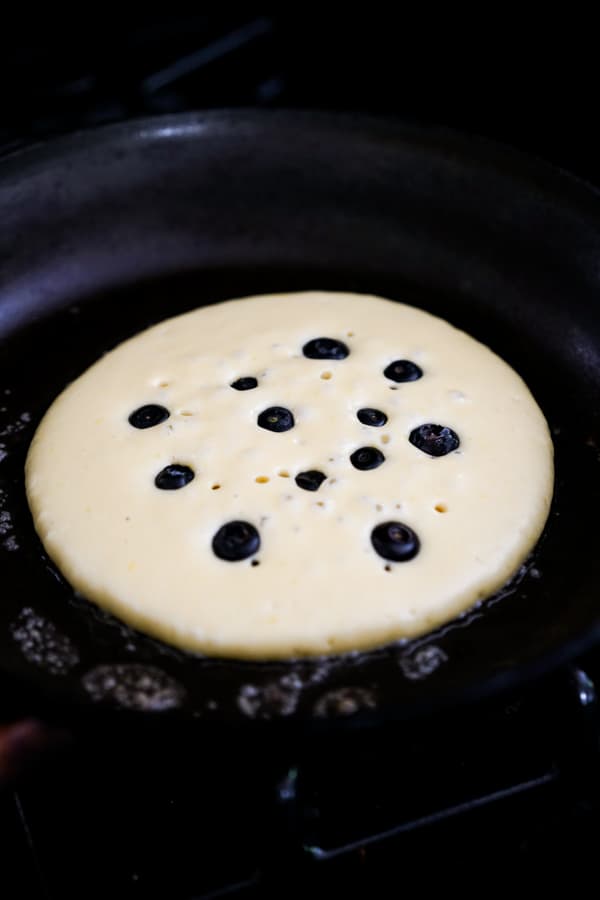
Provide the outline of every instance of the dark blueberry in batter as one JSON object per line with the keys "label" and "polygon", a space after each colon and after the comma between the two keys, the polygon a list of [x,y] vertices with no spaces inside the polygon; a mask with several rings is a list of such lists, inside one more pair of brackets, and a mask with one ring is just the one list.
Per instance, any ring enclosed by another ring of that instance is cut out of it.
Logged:
{"label": "dark blueberry in batter", "polygon": [[212,541],[212,549],[216,556],[227,561],[239,561],[254,555],[259,549],[261,543],[259,533],[252,524],[242,521],[231,521],[222,526],[215,534]]}
{"label": "dark blueberry in batter", "polygon": [[284,432],[293,428],[295,423],[293,415],[291,411],[283,407],[275,406],[266,409],[260,413],[257,420],[257,424],[264,429],[276,432]]}
{"label": "dark blueberry in batter", "polygon": [[378,468],[385,460],[385,456],[380,450],[374,447],[362,447],[353,452],[350,457],[350,461],[354,467],[360,470],[368,470]]}
{"label": "dark blueberry in batter", "polygon": [[423,372],[418,365],[408,360],[396,360],[388,365],[384,371],[385,377],[399,383],[416,381],[423,376]]}
{"label": "dark blueberry in batter", "polygon": [[310,470],[308,471],[299,473],[295,479],[297,485],[304,490],[313,491],[317,491],[322,483],[326,478],[325,474],[317,470]]}
{"label": "dark blueberry in batter", "polygon": [[134,411],[129,417],[128,421],[134,427],[140,429],[144,429],[153,427],[165,421],[170,415],[169,411],[163,406],[156,404],[149,404],[141,407]]}
{"label": "dark blueberry in batter", "polygon": [[346,358],[350,352],[347,345],[337,339],[322,337],[310,341],[305,344],[303,348],[303,354],[308,358],[322,360],[340,360]]}
{"label": "dark blueberry in batter", "polygon": [[397,562],[407,561],[415,557],[419,551],[420,547],[419,539],[413,530],[402,522],[389,521],[376,526],[371,533],[371,542],[376,552],[383,558]]}
{"label": "dark blueberry in batter", "polygon": [[162,490],[176,490],[185,486],[193,480],[195,476],[193,470],[186,465],[172,464],[162,469],[155,478],[155,486]]}
{"label": "dark blueberry in batter", "polygon": [[424,424],[413,430],[410,434],[409,438],[409,442],[422,451],[434,457],[441,457],[457,449],[460,444],[459,438],[455,431],[448,427],[436,424]]}
{"label": "dark blueberry in batter", "polygon": [[256,378],[252,376],[246,377],[240,377],[230,385],[234,389],[240,391],[244,391],[256,388],[258,386],[258,382]]}
{"label": "dark blueberry in batter", "polygon": [[386,424],[388,419],[386,414],[378,409],[370,408],[362,408],[357,413],[357,417],[362,424],[374,427],[380,427]]}

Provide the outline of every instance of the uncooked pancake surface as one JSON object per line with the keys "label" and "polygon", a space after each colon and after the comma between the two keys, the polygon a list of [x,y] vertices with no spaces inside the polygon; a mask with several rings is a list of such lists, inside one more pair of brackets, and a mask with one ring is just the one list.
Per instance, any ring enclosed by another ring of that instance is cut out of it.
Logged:
{"label": "uncooked pancake surface", "polygon": [[547,517],[553,488],[553,453],[546,421],[523,380],[487,347],[440,319],[410,306],[371,296],[317,291],[246,298],[216,304],[167,320],[125,342],[99,360],[60,395],[43,418],[30,449],[26,469],[27,492],[36,527],[48,553],[74,588],[128,623],[180,647],[230,657],[281,658],[372,647],[394,639],[417,636],[450,619],[503,585],[536,543]]}

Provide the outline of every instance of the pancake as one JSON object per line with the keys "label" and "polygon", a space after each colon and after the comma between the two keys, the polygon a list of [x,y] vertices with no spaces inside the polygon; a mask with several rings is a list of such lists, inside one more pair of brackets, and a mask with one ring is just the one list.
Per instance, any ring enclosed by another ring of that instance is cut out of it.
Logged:
{"label": "pancake", "polygon": [[504,585],[532,550],[547,520],[553,489],[553,449],[546,420],[521,376],[487,347],[443,320],[411,306],[369,295],[315,291],[241,298],[204,307],[164,321],[115,347],[68,386],[49,408],[37,430],[26,461],[26,488],[35,526],[49,556],[76,590],[133,626],[178,647],[223,657],[276,659],[371,648],[396,639],[416,637],[449,620]]}

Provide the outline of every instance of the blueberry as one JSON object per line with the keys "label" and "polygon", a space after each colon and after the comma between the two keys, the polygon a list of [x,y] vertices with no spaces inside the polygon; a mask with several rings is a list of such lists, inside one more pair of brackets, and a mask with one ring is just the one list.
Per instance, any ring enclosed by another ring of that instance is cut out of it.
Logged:
{"label": "blueberry", "polygon": [[250,523],[243,521],[231,521],[222,526],[215,534],[212,541],[212,550],[218,558],[228,561],[240,561],[253,555],[259,550],[261,541],[257,529]]}
{"label": "blueberry", "polygon": [[258,415],[257,423],[260,427],[273,432],[284,432],[289,430],[294,427],[295,423],[293,415],[291,411],[284,407],[275,406],[266,409]]}
{"label": "blueberry", "polygon": [[311,359],[326,360],[340,360],[346,358],[350,352],[347,345],[337,339],[322,337],[310,341],[305,344],[303,348],[303,352],[304,356]]}
{"label": "blueberry", "polygon": [[384,371],[385,377],[399,383],[416,381],[423,376],[423,372],[419,366],[408,360],[396,360],[389,364]]}
{"label": "blueberry", "polygon": [[169,411],[163,406],[156,404],[147,404],[137,409],[130,415],[128,420],[131,425],[138,429],[145,429],[153,427],[165,421],[170,415]]}
{"label": "blueberry", "polygon": [[409,439],[410,443],[426,454],[435,457],[441,457],[457,449],[460,444],[460,439],[454,430],[446,426],[435,424],[424,424],[413,430],[410,434]]}
{"label": "blueberry", "polygon": [[378,409],[370,408],[361,408],[357,413],[357,417],[362,424],[374,427],[380,427],[386,424],[388,418],[386,414]]}
{"label": "blueberry", "polygon": [[420,542],[415,532],[408,526],[400,522],[389,521],[376,526],[371,533],[371,542],[376,552],[383,558],[397,562],[408,561],[416,556],[420,548]]}
{"label": "blueberry", "polygon": [[313,491],[317,491],[322,483],[326,479],[326,475],[317,470],[308,470],[297,475],[295,479],[297,485],[304,490]]}
{"label": "blueberry", "polygon": [[368,470],[378,468],[385,460],[385,456],[378,448],[372,447],[362,447],[353,452],[350,457],[350,461],[354,467],[360,470]]}
{"label": "blueberry", "polygon": [[176,490],[185,486],[193,480],[195,476],[194,471],[186,465],[172,464],[162,469],[155,478],[155,486],[162,490]]}
{"label": "blueberry", "polygon": [[253,389],[258,386],[258,382],[256,378],[252,376],[246,377],[240,377],[230,385],[234,389],[240,391],[244,391]]}

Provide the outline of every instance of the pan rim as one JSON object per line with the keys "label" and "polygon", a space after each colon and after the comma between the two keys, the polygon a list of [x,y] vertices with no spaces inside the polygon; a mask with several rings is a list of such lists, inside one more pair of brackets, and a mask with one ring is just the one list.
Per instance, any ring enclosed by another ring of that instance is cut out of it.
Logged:
{"label": "pan rim", "polygon": [[[408,122],[400,118],[373,113],[315,109],[308,107],[259,108],[261,107],[230,107],[143,116],[96,125],[33,141],[11,149],[0,156],[0,188],[3,179],[8,177],[13,164],[18,164],[19,174],[23,174],[23,163],[40,161],[63,156],[70,150],[76,153],[84,151],[89,147],[97,150],[101,141],[113,144],[119,136],[130,138],[133,131],[141,139],[163,133],[165,137],[189,135],[200,136],[204,126],[219,123],[224,126],[235,127],[245,120],[250,124],[262,120],[297,126],[310,122],[320,126],[357,126],[361,132],[369,128],[380,129],[390,137],[415,143],[451,145],[462,151],[480,151],[473,160],[492,167],[503,163],[501,174],[510,175],[517,178],[532,175],[549,178],[580,190],[580,198],[584,201],[590,199],[590,194],[600,201],[600,188],[584,177],[535,153],[523,151],[505,142],[466,130],[436,124]],[[523,171],[509,171],[505,165],[511,161]],[[595,210],[600,228],[600,206]]]}

